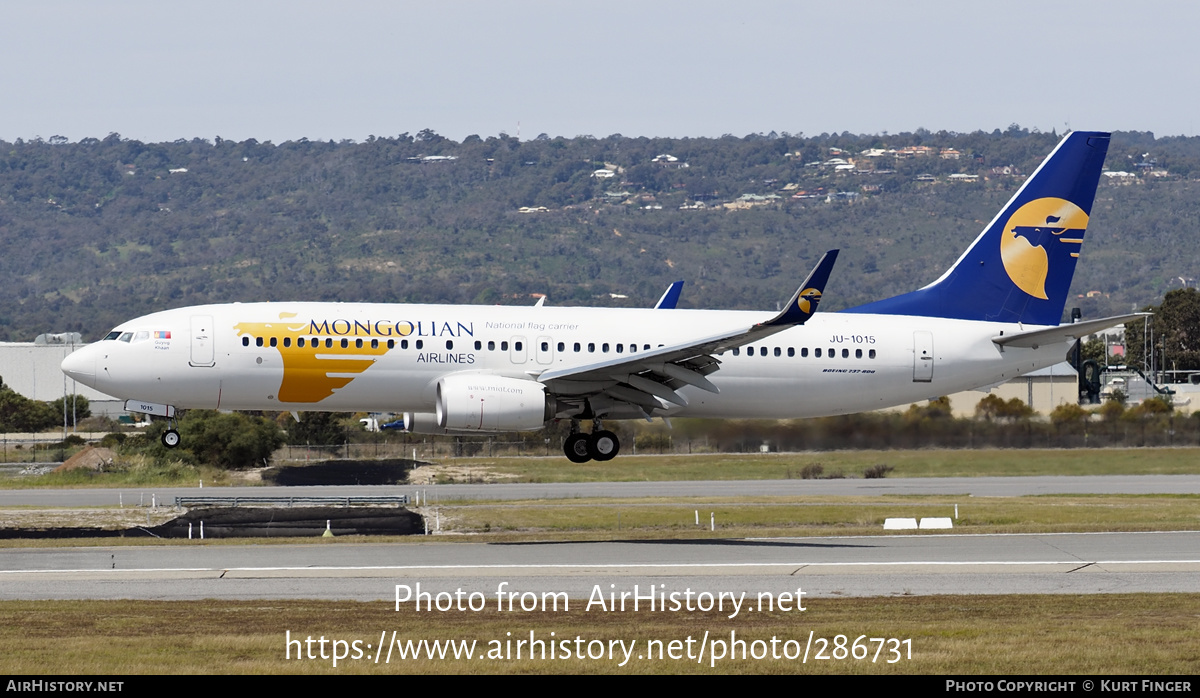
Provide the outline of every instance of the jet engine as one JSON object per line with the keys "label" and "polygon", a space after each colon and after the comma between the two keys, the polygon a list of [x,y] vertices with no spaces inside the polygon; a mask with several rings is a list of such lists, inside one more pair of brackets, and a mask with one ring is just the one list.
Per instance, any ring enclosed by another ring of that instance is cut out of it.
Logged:
{"label": "jet engine", "polygon": [[543,385],[531,380],[483,374],[467,373],[446,376],[437,383],[436,426],[452,432],[485,432],[526,431],[540,429],[553,416]]}

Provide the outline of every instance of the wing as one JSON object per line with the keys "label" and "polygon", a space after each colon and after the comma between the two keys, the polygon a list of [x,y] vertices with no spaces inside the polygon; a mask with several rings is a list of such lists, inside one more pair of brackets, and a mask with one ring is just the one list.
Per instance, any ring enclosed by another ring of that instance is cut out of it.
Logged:
{"label": "wing", "polygon": [[741,329],[581,366],[542,372],[537,378],[567,409],[558,411],[576,416],[597,416],[601,414],[649,417],[653,410],[662,409],[669,403],[686,407],[687,399],[676,391],[687,384],[717,394],[718,388],[706,377],[720,369],[720,360],[715,356],[731,349],[758,341],[788,328],[803,324],[814,314],[838,254],[838,250],[831,250],[824,255],[781,312],[766,321]]}

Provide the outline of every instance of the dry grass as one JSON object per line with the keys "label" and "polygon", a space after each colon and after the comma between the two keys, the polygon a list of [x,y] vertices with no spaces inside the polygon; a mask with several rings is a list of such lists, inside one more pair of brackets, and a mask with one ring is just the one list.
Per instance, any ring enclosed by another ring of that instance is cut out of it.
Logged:
{"label": "dry grass", "polygon": [[[569,613],[415,612],[407,604],[397,613],[389,603],[296,601],[198,602],[60,601],[0,602],[0,650],[7,671],[15,674],[270,673],[801,673],[1034,674],[1195,674],[1200,671],[1200,594],[1137,594],[1088,596],[950,596],[811,600],[805,612],[744,614],[732,620],[719,613],[586,613],[579,602]],[[575,640],[636,640],[634,659],[621,668],[619,659],[528,659],[457,659],[371,661],[304,659],[286,659],[285,632],[297,638],[355,641],[375,646],[383,632],[405,640],[476,640],[477,654],[510,641],[528,638],[531,631],[540,639]],[[749,646],[755,640],[797,640],[803,648],[811,631],[817,638],[841,635],[911,639],[912,657],[890,664],[860,660],[725,659],[710,667],[711,645],[702,664],[695,661],[700,638],[729,640],[732,631]],[[683,641],[693,637],[693,659],[637,659],[650,640]]]}

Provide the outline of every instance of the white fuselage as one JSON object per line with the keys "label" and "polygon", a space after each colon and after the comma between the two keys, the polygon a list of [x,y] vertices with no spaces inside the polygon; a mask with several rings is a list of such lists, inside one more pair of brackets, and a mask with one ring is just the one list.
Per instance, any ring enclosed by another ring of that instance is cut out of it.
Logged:
{"label": "white fuselage", "polygon": [[[452,373],[475,372],[534,380],[544,370],[571,368],[744,327],[769,318],[768,313],[737,311],[328,303],[253,303],[199,306],[155,313],[124,323],[111,336],[71,355],[63,366],[73,378],[115,397],[187,407],[241,410],[427,412],[434,410],[438,380]],[[995,383],[1062,361],[1069,343],[1002,349],[991,341],[996,336],[1034,327],[927,317],[818,312],[807,323],[718,356],[721,368],[709,376],[719,395],[688,386],[679,389],[689,405],[671,405],[660,412],[673,416],[737,418],[796,418],[853,413],[912,402]]]}

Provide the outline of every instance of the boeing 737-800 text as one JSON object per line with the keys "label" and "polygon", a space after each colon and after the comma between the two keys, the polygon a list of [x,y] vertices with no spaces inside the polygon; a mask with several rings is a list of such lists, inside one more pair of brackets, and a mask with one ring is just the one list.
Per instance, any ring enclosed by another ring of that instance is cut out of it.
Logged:
{"label": "boeing 737-800 text", "polygon": [[[403,412],[405,428],[422,433],[485,433],[539,429],[553,419],[572,420],[564,452],[573,462],[614,458],[621,444],[600,420],[664,417],[797,418],[850,413],[896,405],[997,383],[1061,361],[1075,339],[1138,316],[1133,315],[1059,325],[1110,139],[1106,133],[1074,132],[1065,137],[949,270],[930,285],[907,294],[836,313],[815,313],[838,252],[828,252],[778,315],[741,311],[277,302],[195,306],[160,312],[122,323],[102,340],[70,355],[61,366],[71,379],[129,401],[126,408],[174,419],[175,407],[241,410]],[[168,446],[177,445],[180,435],[172,428],[162,437]],[[578,428],[587,419],[594,423],[590,435]]]}

